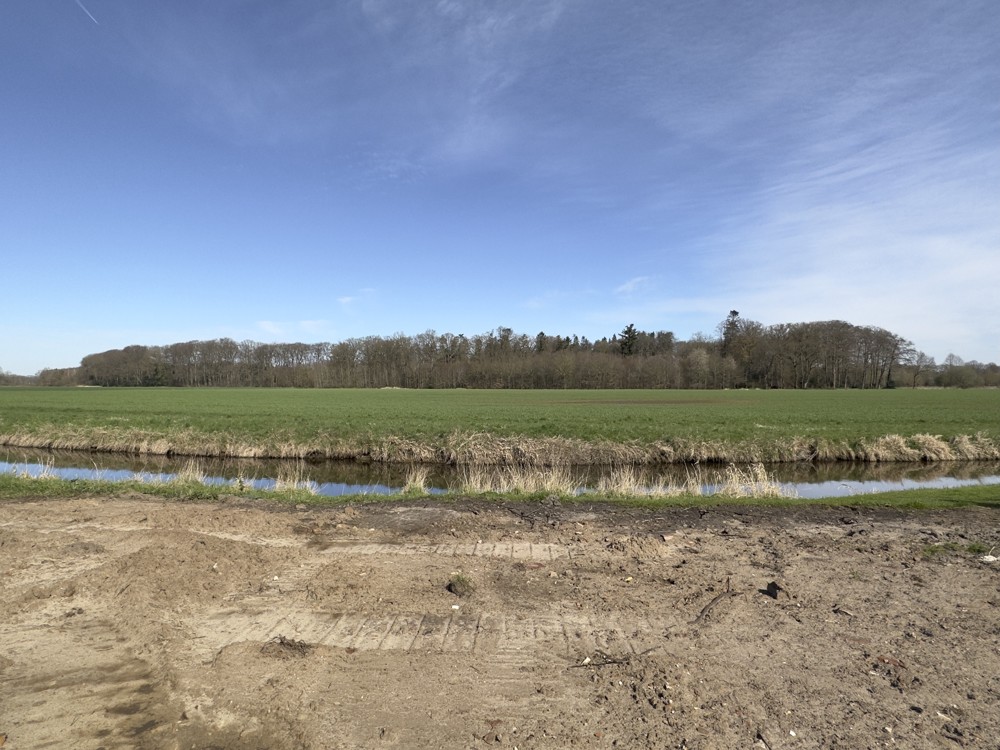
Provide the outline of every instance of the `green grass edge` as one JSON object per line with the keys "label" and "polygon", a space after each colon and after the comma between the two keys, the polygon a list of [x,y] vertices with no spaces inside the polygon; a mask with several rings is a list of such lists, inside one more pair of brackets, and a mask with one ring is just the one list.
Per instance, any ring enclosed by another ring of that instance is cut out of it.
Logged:
{"label": "green grass edge", "polygon": [[[305,490],[267,490],[239,489],[231,485],[208,485],[195,482],[174,482],[154,483],[131,480],[120,481],[22,477],[11,474],[0,474],[0,500],[54,499],[99,496],[118,498],[136,495],[155,497],[181,502],[269,501],[278,504],[305,505],[317,507],[333,507],[348,504],[389,503],[403,501],[416,501],[454,504],[466,499],[536,503],[553,499],[552,493],[514,494],[431,494],[419,492],[404,492],[388,495],[360,494],[336,496],[319,496]],[[574,496],[555,495],[561,503],[584,505],[599,503],[608,503],[640,508],[737,506],[800,507],[804,506],[893,508],[915,510],[927,510],[972,507],[1000,508],[1000,485],[974,485],[954,488],[934,488],[861,494],[845,497],[814,499],[790,498],[758,498],[684,495],[664,498],[616,497],[593,494]]]}

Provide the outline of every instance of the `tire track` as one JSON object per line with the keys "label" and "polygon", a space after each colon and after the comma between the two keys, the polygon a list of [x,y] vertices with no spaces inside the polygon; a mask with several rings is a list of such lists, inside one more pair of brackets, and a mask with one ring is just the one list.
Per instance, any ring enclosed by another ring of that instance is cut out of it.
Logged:
{"label": "tire track", "polygon": [[0,681],[0,717],[3,727],[18,748],[73,747],[88,749],[134,747],[139,738],[164,723],[164,711],[169,701],[164,685],[164,674],[134,652],[122,639],[120,630],[110,620],[74,610],[60,615],[55,607],[49,607],[51,619],[47,625],[45,641],[40,645],[35,627],[9,624],[0,629],[7,657]]}
{"label": "tire track", "polygon": [[391,556],[434,555],[453,557],[469,556],[517,561],[546,562],[561,560],[572,560],[580,551],[569,546],[545,543],[519,542],[486,542],[426,545],[358,542],[354,540],[325,541],[318,553],[326,555],[344,554],[359,555],[387,555]]}
{"label": "tire track", "polygon": [[282,636],[316,645],[355,650],[482,654],[498,655],[540,650],[569,657],[597,652],[627,654],[655,644],[672,624],[665,621],[572,615],[510,616],[492,614],[434,613],[402,613],[373,616],[359,613],[331,613],[302,611],[287,613],[271,611],[251,613],[224,610],[189,625],[202,649],[214,652],[243,641],[264,642]]}

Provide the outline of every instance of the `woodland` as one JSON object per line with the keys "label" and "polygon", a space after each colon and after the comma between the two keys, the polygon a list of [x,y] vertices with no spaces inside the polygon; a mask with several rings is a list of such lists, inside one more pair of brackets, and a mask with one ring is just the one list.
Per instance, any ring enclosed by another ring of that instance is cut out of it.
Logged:
{"label": "woodland", "polygon": [[699,334],[681,341],[670,331],[643,331],[630,324],[616,334],[593,341],[576,335],[524,334],[503,326],[477,336],[429,331],[416,335],[369,336],[332,343],[265,343],[224,338],[156,346],[134,345],[85,356],[78,367],[43,370],[31,377],[3,375],[4,384],[110,386],[364,388],[644,389],[651,388],[702,389],[749,388],[807,389],[812,388],[976,387],[1000,385],[1000,366],[966,361],[952,354],[940,365],[902,336],[878,327],[854,325],[840,320],[769,325],[746,319],[733,309],[711,337]]}

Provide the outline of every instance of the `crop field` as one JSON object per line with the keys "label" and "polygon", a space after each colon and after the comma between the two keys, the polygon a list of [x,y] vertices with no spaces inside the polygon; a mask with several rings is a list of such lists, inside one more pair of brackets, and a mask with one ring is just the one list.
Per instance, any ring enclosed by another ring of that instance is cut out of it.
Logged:
{"label": "crop field", "polygon": [[643,463],[700,460],[923,460],[1000,457],[1000,391],[989,389],[961,390],[779,391],[412,390],[0,388],[0,444],[19,447],[49,447],[189,455],[302,456],[489,463],[595,463],[617,461]]}

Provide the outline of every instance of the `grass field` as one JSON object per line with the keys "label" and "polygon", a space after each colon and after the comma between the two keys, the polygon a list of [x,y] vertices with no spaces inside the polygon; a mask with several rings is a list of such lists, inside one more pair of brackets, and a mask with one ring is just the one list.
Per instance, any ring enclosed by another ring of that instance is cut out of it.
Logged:
{"label": "grass field", "polygon": [[277,457],[318,456],[438,462],[546,464],[624,462],[646,463],[701,460],[727,461],[996,459],[1000,457],[1000,391],[991,389],[945,390],[815,391],[479,391],[212,389],[0,388],[0,444],[17,447],[46,447],[190,455],[273,456]]}

